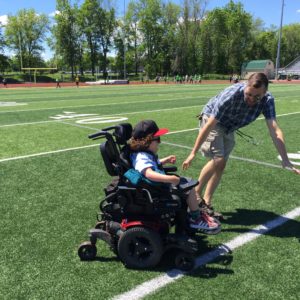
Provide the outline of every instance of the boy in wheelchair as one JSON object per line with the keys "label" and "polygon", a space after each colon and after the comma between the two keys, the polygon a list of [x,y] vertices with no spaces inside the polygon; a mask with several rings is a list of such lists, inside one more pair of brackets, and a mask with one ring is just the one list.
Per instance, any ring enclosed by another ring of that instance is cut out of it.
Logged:
{"label": "boy in wheelchair", "polygon": [[[130,157],[133,168],[141,174],[142,179],[151,185],[155,186],[160,185],[166,193],[171,193],[176,187],[186,179],[174,175],[167,175],[163,170],[162,165],[169,163],[174,164],[177,158],[173,155],[158,160],[157,153],[159,149],[160,137],[169,131],[165,128],[159,129],[156,123],[152,120],[143,120],[135,126],[132,133],[132,137],[129,141],[129,145],[131,152]],[[195,189],[193,188],[184,194],[189,210],[189,227],[200,230],[208,233],[214,231],[220,227],[220,224],[215,219],[199,209],[199,205],[196,196]],[[128,172],[124,175],[131,181],[132,179],[132,172]]]}
{"label": "boy in wheelchair", "polygon": [[[175,266],[183,270],[189,270],[193,268],[195,261],[195,256],[198,252],[198,244],[194,237],[197,230],[203,231],[207,234],[216,234],[220,232],[220,224],[213,218],[204,213],[200,212],[194,188],[199,182],[182,178],[169,172],[176,172],[176,167],[161,167],[167,163],[175,163],[176,157],[172,155],[160,160],[156,156],[159,146],[160,136],[167,133],[168,129],[159,129],[154,121],[146,120],[137,124],[133,131],[131,124],[126,123],[105,128],[98,132],[88,137],[93,140],[104,138],[104,142],[100,144],[100,150],[106,170],[113,178],[113,182],[104,188],[105,196],[100,203],[100,212],[97,217],[98,221],[95,227],[88,232],[90,240],[81,244],[78,249],[78,254],[81,260],[93,260],[97,253],[96,241],[101,240],[108,244],[111,250],[118,256],[125,266],[131,268],[143,269],[156,266],[167,251],[176,251]],[[176,232],[170,231],[173,225]]]}

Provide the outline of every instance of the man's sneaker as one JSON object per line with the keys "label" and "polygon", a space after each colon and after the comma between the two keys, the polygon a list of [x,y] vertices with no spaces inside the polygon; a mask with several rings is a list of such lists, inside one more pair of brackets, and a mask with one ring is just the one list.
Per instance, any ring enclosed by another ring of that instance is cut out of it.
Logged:
{"label": "man's sneaker", "polygon": [[219,212],[215,211],[211,205],[207,205],[205,201],[202,199],[199,204],[199,207],[201,211],[207,213],[209,216],[214,217],[218,219],[222,220],[224,219],[223,215]]}
{"label": "man's sneaker", "polygon": [[204,212],[201,212],[198,218],[196,219],[194,219],[190,218],[190,227],[196,229],[207,231],[212,231],[218,229],[220,225],[216,222],[215,222],[214,218],[211,217]]}

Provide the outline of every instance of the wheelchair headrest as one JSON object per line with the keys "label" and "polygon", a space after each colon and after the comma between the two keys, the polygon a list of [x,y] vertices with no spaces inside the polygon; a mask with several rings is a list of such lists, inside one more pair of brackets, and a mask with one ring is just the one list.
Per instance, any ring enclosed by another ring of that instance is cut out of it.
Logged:
{"label": "wheelchair headrest", "polygon": [[132,125],[129,123],[124,123],[117,125],[113,134],[115,136],[117,144],[121,145],[125,145],[132,135]]}

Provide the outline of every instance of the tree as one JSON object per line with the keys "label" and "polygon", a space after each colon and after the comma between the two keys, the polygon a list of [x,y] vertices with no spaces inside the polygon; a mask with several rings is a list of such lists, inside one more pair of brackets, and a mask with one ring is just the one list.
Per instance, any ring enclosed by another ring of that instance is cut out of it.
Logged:
{"label": "tree", "polygon": [[202,59],[201,50],[201,31],[200,29],[205,11],[206,1],[198,0],[185,0],[184,3],[181,20],[178,25],[179,29],[178,38],[178,45],[177,56],[176,60],[178,63],[177,69],[176,71],[182,74],[194,74],[197,72],[201,71],[201,63]]}
{"label": "tree", "polygon": [[98,42],[99,40],[99,30],[98,26],[100,21],[102,17],[102,10],[100,4],[98,0],[85,0],[79,10],[79,22],[81,30],[85,36],[89,50],[91,67],[92,74],[93,76],[95,72],[95,68],[97,57],[97,52],[99,48]]}
{"label": "tree", "polygon": [[247,58],[248,51],[252,44],[252,36],[251,32],[252,28],[252,18],[250,14],[244,11],[242,4],[239,2],[235,4],[232,0],[223,8],[217,8],[208,13],[204,22],[203,27],[202,41],[203,47],[203,62],[209,64],[209,70],[204,66],[207,72],[212,71],[223,74],[235,72],[239,73],[242,64]]}
{"label": "tree", "polygon": [[112,39],[115,28],[117,23],[115,17],[115,12],[114,8],[111,8],[108,10],[101,9],[100,11],[101,15],[101,19],[99,19],[99,30],[100,44],[102,49],[103,59],[102,70],[103,68],[103,76],[106,77],[107,75],[107,68],[108,62],[107,55],[111,48],[113,39]]}
{"label": "tree", "polygon": [[0,52],[3,52],[3,50],[5,46],[5,42],[2,32],[2,26],[0,22]]}
{"label": "tree", "polygon": [[300,26],[299,22],[294,24],[286,25],[283,27],[282,34],[281,58],[281,67],[285,66],[291,62],[300,55]]}
{"label": "tree", "polygon": [[157,73],[161,71],[161,66],[162,62],[161,57],[161,42],[163,33],[162,20],[162,6],[160,0],[139,0],[138,4],[139,12],[139,28],[143,39],[142,48],[143,52],[144,50],[145,60],[144,65],[147,66],[147,71],[149,75]]}
{"label": "tree", "polygon": [[163,6],[163,11],[162,26],[163,30],[161,43],[162,65],[162,73],[166,75],[167,74],[172,73],[172,61],[174,67],[174,61],[176,60],[177,46],[178,22],[180,15],[180,6],[172,3],[168,3]]}
{"label": "tree", "polygon": [[83,50],[82,39],[82,33],[80,29],[79,25],[77,21],[78,13],[78,9],[76,5],[72,6],[69,0],[57,0],[56,8],[59,13],[55,15],[56,25],[52,29],[53,34],[55,38],[55,49],[58,55],[60,55],[67,63],[71,68],[72,77],[74,77],[74,73],[76,70],[76,65],[82,61]]}
{"label": "tree", "polygon": [[[125,21],[125,33],[123,29],[123,49],[119,49],[123,52],[123,56],[124,58],[124,42],[126,39],[127,43],[127,50],[128,56],[131,56],[130,53],[133,52],[134,62],[134,68],[135,74],[137,74],[140,61],[141,61],[141,53],[139,50],[139,48],[142,42],[141,35],[139,28],[139,4],[134,1],[130,1],[128,5]],[[127,65],[128,63],[128,59],[126,59]]]}
{"label": "tree", "polygon": [[262,59],[269,59],[275,62],[276,58],[277,46],[276,31],[273,31],[270,30],[266,31],[256,32],[253,43],[250,49],[249,54],[249,58],[250,60],[257,59],[257,60]]}
{"label": "tree", "polygon": [[44,50],[42,43],[49,28],[49,22],[48,17],[44,14],[37,14],[34,9],[24,9],[17,12],[16,16],[8,16],[8,22],[5,29],[5,35],[8,47],[13,50],[17,53],[20,60],[20,67],[34,67],[34,62],[41,57],[41,51]]}
{"label": "tree", "polygon": [[7,56],[3,54],[3,52],[5,44],[4,38],[2,34],[1,22],[0,25],[0,71],[3,73],[9,66],[9,60]]}

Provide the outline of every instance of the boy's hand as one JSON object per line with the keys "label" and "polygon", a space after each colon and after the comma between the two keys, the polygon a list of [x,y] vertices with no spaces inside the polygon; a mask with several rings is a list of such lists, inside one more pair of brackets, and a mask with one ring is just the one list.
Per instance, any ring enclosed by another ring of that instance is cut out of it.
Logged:
{"label": "boy's hand", "polygon": [[176,175],[172,175],[170,176],[171,178],[170,183],[171,183],[176,186],[178,185],[180,181],[180,177],[174,176]]}
{"label": "boy's hand", "polygon": [[160,160],[163,165],[167,163],[175,164],[176,162],[176,157],[175,155],[171,155],[169,156],[168,156],[164,158],[160,159]]}
{"label": "boy's hand", "polygon": [[175,164],[176,162],[176,156],[174,155],[170,155],[168,158],[168,163]]}

